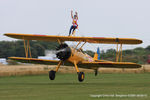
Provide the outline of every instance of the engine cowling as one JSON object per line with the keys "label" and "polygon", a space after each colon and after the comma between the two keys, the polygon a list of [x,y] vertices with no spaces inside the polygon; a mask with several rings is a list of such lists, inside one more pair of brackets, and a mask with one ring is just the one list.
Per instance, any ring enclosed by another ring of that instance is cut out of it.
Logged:
{"label": "engine cowling", "polygon": [[71,48],[65,43],[61,44],[56,48],[57,53],[56,54],[56,56],[57,58],[64,61],[68,59],[71,55]]}

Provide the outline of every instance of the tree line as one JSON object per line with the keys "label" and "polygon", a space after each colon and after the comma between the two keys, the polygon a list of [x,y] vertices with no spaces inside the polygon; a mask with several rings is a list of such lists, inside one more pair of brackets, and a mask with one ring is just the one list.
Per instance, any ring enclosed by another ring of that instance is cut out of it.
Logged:
{"label": "tree line", "polygon": [[[0,41],[0,58],[7,58],[12,56],[21,57],[25,57],[25,55],[24,42],[22,41]],[[123,61],[129,62],[133,62],[141,64],[143,64],[147,63],[148,55],[150,55],[150,46],[148,46],[145,48],[140,47],[133,49],[125,50],[124,49],[122,53]],[[37,41],[30,41],[30,48],[32,53],[32,57],[37,58],[39,56],[44,56],[45,54],[45,50],[55,50],[56,48],[59,44],[55,42],[51,42]],[[103,50],[101,50],[100,53],[101,59],[115,61],[116,54],[116,50],[114,49],[109,49],[105,51]],[[85,50],[87,51],[83,51],[86,53],[90,55],[90,56],[94,56],[94,52],[90,50]]]}
{"label": "tree line", "polygon": [[[11,56],[21,57],[25,57],[25,55],[24,42],[22,41],[0,41],[0,58],[7,58]],[[36,41],[30,41],[30,49],[32,53],[32,57],[37,58],[39,56],[44,56],[45,54],[45,50],[49,49],[50,50],[54,50],[58,44],[54,42],[50,42]]]}
{"label": "tree line", "polygon": [[[123,60],[121,61],[128,62],[134,62],[140,64],[146,64],[148,59],[148,55],[150,55],[150,46],[148,46],[145,48],[139,47],[132,49],[123,50],[122,52],[122,56]],[[101,59],[113,61],[116,61],[116,50],[114,49],[107,49],[109,50],[105,51],[102,50],[100,54]],[[85,51],[88,53],[92,55],[93,57],[94,53],[91,51]]]}

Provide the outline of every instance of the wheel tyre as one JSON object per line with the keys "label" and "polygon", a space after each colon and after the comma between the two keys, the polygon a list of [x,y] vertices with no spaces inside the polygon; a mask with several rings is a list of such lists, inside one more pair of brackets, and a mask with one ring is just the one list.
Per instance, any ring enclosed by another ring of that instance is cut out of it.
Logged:
{"label": "wheel tyre", "polygon": [[50,80],[54,80],[55,79],[55,75],[56,71],[51,70],[50,72],[49,70],[49,78]]}
{"label": "wheel tyre", "polygon": [[81,83],[83,81],[85,76],[84,73],[85,72],[79,72],[78,75],[78,79]]}

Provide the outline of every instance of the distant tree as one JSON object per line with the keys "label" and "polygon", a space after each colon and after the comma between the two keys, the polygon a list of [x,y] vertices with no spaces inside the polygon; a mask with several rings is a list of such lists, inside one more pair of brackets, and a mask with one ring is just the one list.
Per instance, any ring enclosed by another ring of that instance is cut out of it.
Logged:
{"label": "distant tree", "polygon": [[[0,58],[6,58],[11,56],[24,57],[25,57],[25,55],[24,42],[19,40],[20,41],[0,41]],[[46,49],[53,50],[58,46],[58,43],[52,42],[36,41],[30,41],[30,46],[32,54],[32,57],[44,56],[44,53]]]}
{"label": "distant tree", "polygon": [[93,57],[94,56],[94,52],[90,50],[88,50],[84,51],[84,52]]}
{"label": "distant tree", "polygon": [[45,49],[41,44],[37,43],[35,44],[34,44],[33,48],[37,51],[37,55],[42,56],[46,55],[45,54]]}
{"label": "distant tree", "polygon": [[132,55],[133,53],[133,51],[131,50],[124,50],[123,53],[125,55]]}
{"label": "distant tree", "polygon": [[147,46],[145,49],[149,51],[150,51],[150,46]]}

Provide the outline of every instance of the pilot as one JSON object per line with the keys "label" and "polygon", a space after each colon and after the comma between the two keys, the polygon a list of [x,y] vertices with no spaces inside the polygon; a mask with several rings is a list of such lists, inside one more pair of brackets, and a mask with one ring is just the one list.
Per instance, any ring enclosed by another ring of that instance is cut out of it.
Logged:
{"label": "pilot", "polygon": [[[73,34],[74,36],[75,29],[79,28],[78,27],[77,21],[78,19],[78,15],[76,11],[74,17],[73,15],[73,11],[71,9],[71,16],[73,20],[72,22],[72,26],[70,27],[69,36],[72,34]],[[71,34],[71,30],[72,32]]]}

